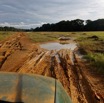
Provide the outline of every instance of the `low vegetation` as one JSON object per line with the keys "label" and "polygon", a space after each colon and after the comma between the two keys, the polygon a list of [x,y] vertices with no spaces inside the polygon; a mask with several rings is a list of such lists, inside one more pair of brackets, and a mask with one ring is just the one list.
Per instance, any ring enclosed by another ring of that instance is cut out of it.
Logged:
{"label": "low vegetation", "polygon": [[60,36],[72,36],[72,33],[70,32],[27,32],[28,37],[34,42],[44,42],[57,41]]}
{"label": "low vegetation", "polygon": [[96,68],[94,69],[100,73],[104,74],[104,32],[89,32],[85,33],[85,35],[79,36],[78,35],[77,41],[79,44],[80,48],[84,50],[86,53],[85,58],[90,62],[93,67],[94,68]]}
{"label": "low vegetation", "polygon": [[10,32],[6,31],[8,32],[5,31],[1,31],[0,34],[0,41],[3,40],[13,34],[14,34],[14,32]]}
{"label": "low vegetation", "polygon": [[89,53],[84,57],[89,60],[89,61],[93,67],[93,69],[94,67],[96,71],[100,73],[104,74],[104,52],[103,54],[101,53]]}

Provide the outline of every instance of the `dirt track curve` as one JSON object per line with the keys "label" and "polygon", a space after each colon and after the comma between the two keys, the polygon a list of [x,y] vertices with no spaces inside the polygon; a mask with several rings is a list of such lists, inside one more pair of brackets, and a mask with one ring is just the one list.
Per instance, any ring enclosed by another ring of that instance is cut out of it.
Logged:
{"label": "dirt track curve", "polygon": [[[65,89],[71,98],[73,102],[74,103],[104,103],[104,97],[103,99],[104,93],[104,88],[102,84],[97,84],[97,81],[93,82],[93,79],[90,78],[93,78],[88,75],[90,74],[87,75],[85,70],[86,68],[86,66],[80,60],[73,51],[67,49],[63,49],[58,51],[52,50],[51,51],[45,50],[41,48],[37,45],[31,42],[28,38],[24,33],[18,33],[14,35],[13,35],[4,41],[0,43],[0,71],[12,72],[25,73],[30,73],[42,75],[55,78],[59,80],[62,84]],[[96,86],[95,84],[96,82]]]}

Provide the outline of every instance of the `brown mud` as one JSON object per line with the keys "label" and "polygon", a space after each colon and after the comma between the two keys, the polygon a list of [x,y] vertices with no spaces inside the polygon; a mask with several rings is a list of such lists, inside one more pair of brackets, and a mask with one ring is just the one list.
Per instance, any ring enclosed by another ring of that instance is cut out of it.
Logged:
{"label": "brown mud", "polygon": [[4,41],[0,43],[0,71],[9,72],[28,73],[37,74],[55,78],[59,80],[62,84],[65,89],[71,98],[73,102],[74,103],[104,103],[104,81],[101,76],[97,76],[93,73],[91,73],[87,65],[86,61],[82,61],[75,53],[76,52],[66,49],[62,49],[58,51],[52,50],[51,51],[45,50],[41,48],[37,45],[34,43],[32,43],[24,33],[18,33],[13,35]]}

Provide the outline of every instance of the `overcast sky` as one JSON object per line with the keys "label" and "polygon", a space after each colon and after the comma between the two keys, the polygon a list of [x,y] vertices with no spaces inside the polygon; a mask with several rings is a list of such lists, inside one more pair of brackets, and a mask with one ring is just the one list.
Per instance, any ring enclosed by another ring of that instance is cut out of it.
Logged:
{"label": "overcast sky", "polygon": [[34,28],[38,26],[40,26],[45,23],[54,23],[58,22],[62,20],[70,20],[77,19],[77,18],[85,20],[89,19],[94,20],[101,18],[104,18],[104,0],[0,0],[0,26],[14,26],[20,28]]}

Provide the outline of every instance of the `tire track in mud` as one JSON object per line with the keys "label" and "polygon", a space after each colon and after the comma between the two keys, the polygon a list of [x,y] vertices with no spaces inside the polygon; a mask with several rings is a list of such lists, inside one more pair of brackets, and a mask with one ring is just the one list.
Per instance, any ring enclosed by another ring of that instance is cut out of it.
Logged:
{"label": "tire track in mud", "polygon": [[42,58],[42,57],[44,54],[44,52],[41,53],[34,58],[30,59],[30,57],[24,64],[21,68],[20,67],[18,72],[24,73],[24,72],[28,73],[32,72],[33,69],[35,65],[39,62],[40,58]]}
{"label": "tire track in mud", "polygon": [[79,75],[77,77],[79,78],[78,82],[79,80],[79,85],[81,93],[83,99],[86,100],[86,103],[104,103],[104,98],[103,100],[102,96],[99,95],[97,98],[96,93],[96,89],[95,91],[92,85],[83,71],[83,67],[80,65],[79,61],[76,57],[74,53],[74,55],[76,60],[77,61],[74,68],[75,68],[74,71],[75,73],[74,74]]}
{"label": "tire track in mud", "polygon": [[[71,96],[73,103],[97,103],[97,102],[95,98],[92,94],[94,94],[90,85],[85,76],[82,72],[80,67],[77,62],[74,55],[70,50],[62,50],[58,51],[47,51],[43,52],[39,55],[26,62],[22,68],[21,67],[19,73],[24,73],[24,72],[36,74],[52,77],[58,79],[62,84],[65,89],[70,96]],[[72,56],[72,53],[74,57],[74,64],[72,61],[70,56]]]}

